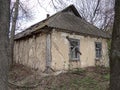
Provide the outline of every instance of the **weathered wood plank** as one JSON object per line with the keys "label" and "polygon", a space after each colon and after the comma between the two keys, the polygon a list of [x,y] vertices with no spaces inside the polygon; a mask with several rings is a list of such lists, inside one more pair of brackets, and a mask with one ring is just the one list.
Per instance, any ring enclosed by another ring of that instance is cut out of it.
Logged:
{"label": "weathered wood plank", "polygon": [[51,33],[47,34],[46,47],[46,67],[51,67],[51,34],[49,34]]}

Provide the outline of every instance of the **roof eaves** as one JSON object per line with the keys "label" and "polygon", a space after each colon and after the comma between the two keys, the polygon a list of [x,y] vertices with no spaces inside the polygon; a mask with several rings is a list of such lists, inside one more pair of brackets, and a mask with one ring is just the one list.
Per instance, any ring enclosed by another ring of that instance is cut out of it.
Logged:
{"label": "roof eaves", "polygon": [[56,27],[47,26],[50,28],[58,29],[60,29],[56,31],[60,31],[70,33],[74,33],[78,35],[87,36],[95,37],[98,38],[111,39],[111,37],[107,35],[106,36],[96,35],[85,33],[81,33],[83,32],[69,30]]}

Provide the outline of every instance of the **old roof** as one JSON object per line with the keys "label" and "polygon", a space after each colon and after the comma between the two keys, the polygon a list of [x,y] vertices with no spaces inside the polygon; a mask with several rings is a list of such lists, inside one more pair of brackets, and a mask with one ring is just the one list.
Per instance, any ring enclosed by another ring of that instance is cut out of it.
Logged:
{"label": "old roof", "polygon": [[89,23],[85,20],[82,19],[80,15],[76,9],[73,5],[70,5],[70,6],[61,11],[46,19],[30,27],[24,31],[20,33],[15,36],[15,39],[19,39],[25,37],[29,35],[32,35],[32,33],[39,29],[40,30],[42,28],[47,27],[54,28],[58,28],[59,30],[73,32],[83,35],[87,35],[92,36],[106,38],[110,38],[110,35],[107,33],[99,29],[93,25]]}

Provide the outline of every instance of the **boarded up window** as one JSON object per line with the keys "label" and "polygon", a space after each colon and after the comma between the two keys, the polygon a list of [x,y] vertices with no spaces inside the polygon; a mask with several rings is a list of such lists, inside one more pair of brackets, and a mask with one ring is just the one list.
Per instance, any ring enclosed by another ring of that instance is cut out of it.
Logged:
{"label": "boarded up window", "polygon": [[98,59],[102,57],[102,43],[100,42],[95,42],[95,46],[96,54],[96,58],[98,58]]}
{"label": "boarded up window", "polygon": [[80,55],[79,52],[80,47],[79,49],[80,45],[80,41],[77,39],[70,39],[69,43],[70,41],[70,53],[69,57],[70,55],[70,60],[79,60]]}

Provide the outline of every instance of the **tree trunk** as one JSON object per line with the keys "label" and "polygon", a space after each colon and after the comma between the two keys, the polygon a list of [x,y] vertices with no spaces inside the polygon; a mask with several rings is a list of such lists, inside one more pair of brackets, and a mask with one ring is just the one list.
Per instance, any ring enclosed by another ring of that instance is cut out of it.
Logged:
{"label": "tree trunk", "polygon": [[7,83],[7,77],[9,66],[8,68],[8,63],[9,55],[8,51],[9,45],[8,47],[9,35],[9,31],[10,17],[10,0],[0,0],[0,90],[8,90]]}
{"label": "tree trunk", "polygon": [[14,4],[14,9],[12,17],[12,24],[10,36],[10,50],[11,56],[10,54],[11,60],[11,64],[13,64],[13,58],[14,54],[13,56],[14,52],[14,38],[16,26],[16,24],[18,16],[19,2],[19,0],[16,0],[15,4],[14,2],[15,6]]}
{"label": "tree trunk", "polygon": [[120,0],[115,0],[115,14],[114,23],[112,37],[111,51],[110,60],[110,76],[111,74],[110,79],[110,90],[120,90]]}

